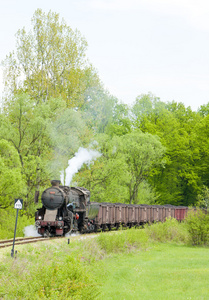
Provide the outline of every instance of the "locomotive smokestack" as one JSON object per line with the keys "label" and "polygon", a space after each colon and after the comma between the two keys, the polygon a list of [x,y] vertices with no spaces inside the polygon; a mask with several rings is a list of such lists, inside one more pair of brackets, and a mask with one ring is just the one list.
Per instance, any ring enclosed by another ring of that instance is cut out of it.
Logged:
{"label": "locomotive smokestack", "polygon": [[61,182],[60,180],[52,180],[51,182],[52,186],[59,186]]}

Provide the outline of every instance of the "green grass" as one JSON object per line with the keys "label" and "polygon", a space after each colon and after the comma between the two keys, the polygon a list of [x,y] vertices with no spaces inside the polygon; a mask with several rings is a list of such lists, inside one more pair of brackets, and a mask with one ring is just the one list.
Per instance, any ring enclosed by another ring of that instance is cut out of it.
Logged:
{"label": "green grass", "polygon": [[189,299],[209,299],[209,288],[208,284],[209,272],[209,268],[208,249],[204,248],[192,248],[184,246],[156,244],[148,250],[136,253],[122,254],[114,256],[98,263],[95,267],[95,272],[100,279],[101,287],[101,296],[97,299],[109,299],[113,300],[126,299],[137,299],[148,300],[156,299],[160,300]]}
{"label": "green grass", "polygon": [[29,245],[15,246],[18,251],[16,259],[11,259],[11,248],[0,249],[0,299],[54,299],[85,299],[89,300],[118,299],[162,300],[209,299],[209,287],[208,283],[209,273],[209,249],[205,247],[192,247],[186,225],[173,220],[169,220],[164,223],[147,226],[143,229],[130,229],[71,238],[71,242],[68,246],[67,239],[53,240]]}
{"label": "green grass", "polygon": [[8,248],[3,250],[0,256],[1,263],[0,266],[0,299],[29,299],[27,300],[44,299],[95,299],[98,293],[98,289],[91,275],[89,267],[81,260],[82,246],[82,242],[67,244],[67,239],[60,240],[52,241],[14,247],[18,251],[16,260],[10,257],[11,249],[7,250]]}

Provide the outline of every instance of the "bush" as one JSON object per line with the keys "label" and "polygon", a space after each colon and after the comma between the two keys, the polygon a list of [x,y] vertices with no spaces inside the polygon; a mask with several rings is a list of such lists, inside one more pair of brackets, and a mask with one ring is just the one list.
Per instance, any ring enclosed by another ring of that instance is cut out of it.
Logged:
{"label": "bush", "polygon": [[199,209],[197,210],[190,210],[186,218],[186,223],[191,243],[194,245],[208,245],[209,243],[209,214],[205,213],[207,212]]}
{"label": "bush", "polygon": [[[6,209],[0,210],[0,239],[6,239],[13,238],[14,234],[15,225],[16,215],[16,209],[12,208],[8,208],[10,209]],[[33,218],[29,218],[25,215],[22,214],[22,211],[19,211],[17,227],[16,236],[18,237],[22,237],[24,236],[24,232],[23,231],[26,226],[36,223],[35,222],[34,216]]]}
{"label": "bush", "polygon": [[181,223],[177,221],[178,220],[172,218],[168,218],[165,222],[161,223],[162,222],[151,224],[153,225],[145,225],[145,230],[151,239],[155,241],[164,242],[170,241],[177,242],[183,242],[183,243],[188,241],[188,234],[187,229],[184,223],[183,222]]}
{"label": "bush", "polygon": [[7,276],[3,276],[1,281],[0,298],[4,296],[4,299],[74,299],[95,299],[98,293],[98,289],[91,276],[79,260],[66,255],[66,259],[59,261],[45,261],[44,265],[42,261],[32,264],[22,260],[21,263],[16,260],[10,266],[10,272],[5,272]]}
{"label": "bush", "polygon": [[100,246],[106,253],[119,252],[123,252],[128,251],[132,248],[140,249],[142,248],[146,248],[148,240],[148,237],[145,231],[140,229],[136,229],[132,228],[133,229],[128,229],[125,231],[122,230],[114,233],[109,234],[103,233],[100,234],[97,239]]}

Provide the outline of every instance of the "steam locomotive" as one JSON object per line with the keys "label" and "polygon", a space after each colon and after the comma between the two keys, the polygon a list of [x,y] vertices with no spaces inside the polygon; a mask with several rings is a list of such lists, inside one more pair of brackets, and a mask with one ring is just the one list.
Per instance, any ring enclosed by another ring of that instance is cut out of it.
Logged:
{"label": "steam locomotive", "polygon": [[[61,236],[69,232],[75,232],[79,231],[83,233],[88,232],[92,232],[95,230],[94,225],[92,221],[96,216],[97,211],[98,210],[94,209],[95,205],[90,203],[90,192],[86,189],[82,187],[76,187],[60,186],[60,180],[52,180],[51,182],[52,186],[46,189],[42,194],[41,198],[43,206],[39,209],[37,211],[35,215],[35,225],[38,230],[38,233],[44,236]],[[90,216],[91,222],[88,221]]]}
{"label": "steam locomotive", "polygon": [[188,207],[165,205],[133,205],[118,203],[102,203],[90,202],[90,193],[86,188],[80,187],[75,187],[61,186],[59,180],[52,180],[51,182],[52,186],[46,189],[42,194],[41,198],[43,206],[39,209],[37,211],[35,215],[35,225],[39,233],[43,236],[62,236],[69,232],[75,232],[86,233],[95,232],[99,230],[110,230],[114,228],[118,229],[120,226],[129,227],[142,225],[143,223],[162,222],[170,217],[175,218],[180,221],[184,219],[187,213]]}

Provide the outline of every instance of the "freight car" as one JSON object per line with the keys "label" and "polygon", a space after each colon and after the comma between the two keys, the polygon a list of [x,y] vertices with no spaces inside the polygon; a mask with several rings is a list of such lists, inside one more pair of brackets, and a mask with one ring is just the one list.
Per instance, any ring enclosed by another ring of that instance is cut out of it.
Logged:
{"label": "freight car", "polygon": [[185,218],[188,209],[189,208],[169,205],[131,205],[119,203],[102,203],[90,202],[90,192],[86,189],[82,187],[75,187],[61,186],[59,180],[52,180],[51,182],[52,186],[45,190],[42,194],[41,198],[43,206],[39,209],[37,211],[35,215],[35,224],[39,234],[46,236],[62,236],[69,232],[77,232],[86,233],[95,232],[101,230],[111,230],[113,227],[117,229],[121,226],[128,227],[139,226],[148,223],[165,221],[169,217],[175,218],[180,221]]}

